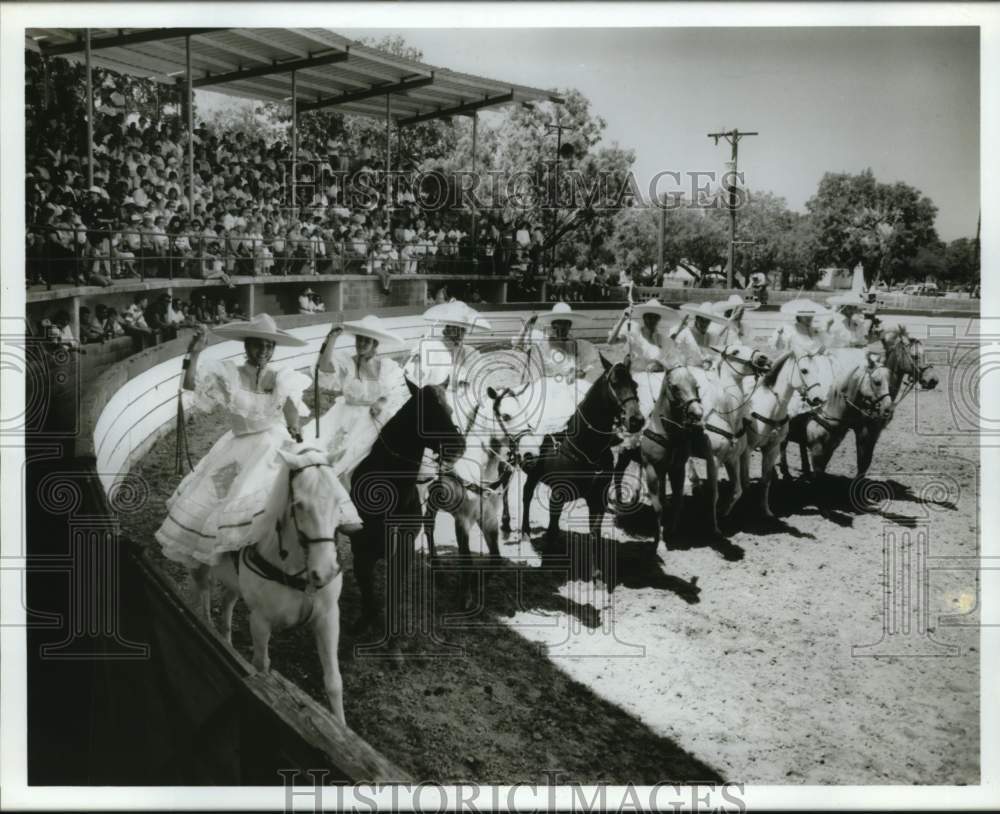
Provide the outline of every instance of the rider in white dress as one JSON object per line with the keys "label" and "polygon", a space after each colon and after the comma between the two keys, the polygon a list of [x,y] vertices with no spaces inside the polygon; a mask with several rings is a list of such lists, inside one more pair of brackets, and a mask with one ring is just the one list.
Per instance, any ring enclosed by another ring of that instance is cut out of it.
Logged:
{"label": "rider in white dress", "polygon": [[727,300],[717,302],[713,305],[713,309],[728,322],[724,325],[711,323],[708,330],[711,346],[722,348],[735,344],[746,344],[746,332],[743,322],[743,317],[747,310],[755,310],[761,306],[755,302],[746,302],[739,294],[731,294]]}
{"label": "rider in white dress", "polygon": [[866,347],[869,343],[869,334],[867,321],[861,312],[866,303],[860,294],[846,293],[830,297],[827,302],[836,308],[836,312],[823,322],[824,342],[827,348],[848,347]]}
{"label": "rider in white dress", "polygon": [[[392,358],[377,353],[401,349],[402,342],[376,316],[367,316],[361,320],[332,326],[319,361],[319,385],[337,394],[334,404],[320,419],[320,439],[331,455],[335,473],[347,485],[355,468],[369,453],[382,427],[403,406],[410,396],[401,367]],[[355,350],[352,354],[347,348],[335,349],[336,338],[342,332],[355,336]]]}
{"label": "rider in white dress", "polygon": [[[770,340],[770,347],[778,354],[790,350],[798,357],[807,356],[821,356],[826,359],[825,334],[816,327],[814,320],[827,318],[832,313],[823,306],[809,299],[796,299],[783,304],[780,309],[781,313],[794,319],[790,324],[780,325],[773,333]],[[791,398],[787,409],[789,416],[794,417],[803,412],[805,408],[800,395],[797,391]]]}
{"label": "rider in white dress", "polygon": [[[569,336],[574,325],[586,324],[590,321],[574,312],[567,303],[558,302],[550,312],[530,317],[521,333],[512,340],[513,347],[526,353],[526,377],[530,383],[528,389],[521,399],[533,416],[539,416],[534,426],[539,438],[564,428],[593,383],[603,370],[597,350],[590,342]],[[545,331],[539,330],[536,325],[544,327]]]}
{"label": "rider in white dress", "polygon": [[[230,428],[181,482],[167,502],[168,514],[155,535],[166,557],[192,568],[203,565],[217,565],[225,552],[238,550],[270,533],[282,508],[274,504],[273,496],[281,492],[273,488],[283,469],[277,450],[299,436],[299,421],[310,414],[301,397],[310,384],[309,377],[293,370],[268,367],[275,345],[305,345],[300,340],[278,329],[273,319],[262,313],[249,322],[230,323],[213,331],[222,337],[244,340],[246,363],[200,358],[208,339],[203,326],[192,340],[183,381],[184,390],[194,390],[196,408],[206,413],[221,406],[228,415]],[[345,532],[361,523],[345,493],[336,495],[342,511],[341,525]]]}
{"label": "rider in white dress", "polygon": [[625,310],[608,337],[608,343],[613,344],[619,341],[626,341],[631,362],[632,375],[637,384],[639,401],[644,416],[649,416],[659,395],[665,370],[680,358],[674,340],[670,338],[669,329],[681,322],[683,316],[677,309],[666,306],[654,298],[631,309],[637,319],[629,320],[629,309]]}
{"label": "rider in white dress", "polygon": [[717,313],[709,303],[689,303],[681,306],[680,311],[684,313],[686,318],[671,334],[684,365],[699,367],[706,367],[714,364],[716,358],[709,348],[716,346],[717,338],[710,329],[714,325],[729,327],[729,321]]}

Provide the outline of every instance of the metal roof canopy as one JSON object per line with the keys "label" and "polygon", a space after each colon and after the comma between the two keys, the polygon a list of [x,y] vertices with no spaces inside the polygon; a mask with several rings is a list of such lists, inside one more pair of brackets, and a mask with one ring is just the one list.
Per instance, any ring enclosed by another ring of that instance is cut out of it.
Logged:
{"label": "metal roof canopy", "polygon": [[[380,118],[386,117],[385,95],[392,94],[391,114],[398,127],[456,115],[470,115],[480,109],[507,104],[540,101],[563,102],[561,98],[549,91],[466,74],[398,57],[322,28],[188,29],[91,29],[92,65],[171,84],[182,82],[186,72],[186,37],[190,36],[193,86],[233,96],[273,102],[290,102],[293,91],[292,72],[298,112],[334,108],[343,113]],[[26,46],[46,55],[83,60],[85,41],[83,29],[30,29],[26,33]]]}

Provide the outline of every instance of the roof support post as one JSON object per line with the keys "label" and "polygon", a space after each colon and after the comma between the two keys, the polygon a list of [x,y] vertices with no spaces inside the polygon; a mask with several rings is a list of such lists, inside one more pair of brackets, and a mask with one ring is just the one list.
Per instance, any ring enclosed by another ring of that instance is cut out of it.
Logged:
{"label": "roof support post", "polygon": [[86,90],[87,102],[87,150],[88,186],[94,186],[94,120],[93,84],[91,54],[91,38],[90,31],[88,27],[85,31]]}
{"label": "roof support post", "polygon": [[475,180],[477,176],[477,153],[478,131],[478,115],[476,111],[472,112],[472,169],[473,177],[471,226],[472,246],[472,269],[473,273],[478,273],[478,244],[476,184]]}
{"label": "roof support post", "polygon": [[385,133],[386,137],[385,148],[386,194],[385,218],[387,238],[391,241],[391,171],[391,145],[390,141],[391,133],[391,94],[386,94],[386,122]]}
{"label": "roof support post", "polygon": [[193,132],[194,128],[192,58],[191,35],[185,35],[186,56],[185,89],[187,116],[187,137],[188,141],[187,148],[188,202],[188,218],[193,217],[195,203],[194,198],[195,183],[194,178],[194,145]]}
{"label": "roof support post", "polygon": [[297,72],[293,70],[291,74],[291,144],[291,205],[293,209],[293,217],[299,217],[294,211],[297,204],[297,163],[298,141],[297,118],[298,114],[297,101]]}

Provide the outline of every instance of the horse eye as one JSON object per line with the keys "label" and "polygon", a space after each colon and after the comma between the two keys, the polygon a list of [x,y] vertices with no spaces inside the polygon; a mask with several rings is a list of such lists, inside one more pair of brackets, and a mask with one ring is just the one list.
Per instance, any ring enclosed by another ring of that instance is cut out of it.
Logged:
{"label": "horse eye", "polygon": [[502,417],[505,422],[508,422],[512,420],[512,415],[508,413],[504,413],[503,412]]}

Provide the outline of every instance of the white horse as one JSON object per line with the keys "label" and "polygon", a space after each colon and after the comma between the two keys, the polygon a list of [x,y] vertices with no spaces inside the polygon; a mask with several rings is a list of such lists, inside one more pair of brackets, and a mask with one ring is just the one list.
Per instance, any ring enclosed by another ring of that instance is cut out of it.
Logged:
{"label": "white horse", "polygon": [[[444,511],[454,516],[456,537],[460,554],[464,559],[470,556],[469,539],[474,528],[479,526],[493,559],[499,559],[500,519],[503,501],[516,463],[518,436],[511,426],[522,413],[522,407],[513,389],[487,387],[488,400],[476,405],[471,416],[465,417],[466,452],[446,471],[439,471],[430,484],[422,484],[425,508],[424,527],[430,558],[435,559],[434,525],[437,512]],[[460,588],[461,600],[467,608],[471,601],[471,575],[463,572]]]}
{"label": "white horse", "polygon": [[790,405],[795,395],[803,406],[816,409],[823,405],[832,384],[832,363],[828,357],[815,354],[797,355],[789,349],[772,362],[769,372],[762,376],[750,399],[750,413],[746,420],[748,454],[759,449],[762,456],[760,510],[765,519],[774,517],[769,505],[769,492],[775,467],[788,434],[791,414]]}
{"label": "white horse", "polygon": [[338,663],[339,619],[339,598],[344,581],[334,539],[341,512],[332,499],[334,474],[325,452],[306,446],[277,451],[287,468],[287,478],[281,477],[268,508],[278,520],[274,532],[256,543],[226,555],[218,565],[191,568],[196,594],[196,605],[207,622],[211,623],[211,584],[213,577],[223,584],[223,598],[219,630],[231,644],[233,607],[241,596],[250,610],[250,625],[253,644],[253,664],[261,673],[270,670],[268,646],[271,633],[305,624],[312,625],[323,670],[324,685],[332,711],[341,723],[345,723],[342,680]]}
{"label": "white horse", "polygon": [[717,517],[727,515],[740,498],[749,481],[749,458],[745,421],[749,413],[753,390],[747,391],[748,381],[758,370],[764,354],[742,345],[730,345],[719,351],[719,360],[711,371],[695,367],[689,368],[697,383],[704,412],[704,427],[708,444],[692,449],[692,456],[706,459],[709,454],[726,469],[732,491],[721,507],[717,507],[718,497],[717,483],[709,466],[709,483],[713,533],[720,534]]}

